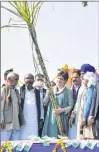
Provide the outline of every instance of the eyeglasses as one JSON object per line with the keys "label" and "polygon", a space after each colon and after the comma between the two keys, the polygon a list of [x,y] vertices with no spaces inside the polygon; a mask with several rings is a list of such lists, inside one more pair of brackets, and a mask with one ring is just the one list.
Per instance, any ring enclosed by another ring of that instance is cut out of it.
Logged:
{"label": "eyeglasses", "polygon": [[81,71],[81,75],[84,75],[86,73],[82,72]]}
{"label": "eyeglasses", "polygon": [[20,79],[16,78],[17,79],[13,79],[17,81]]}
{"label": "eyeglasses", "polygon": [[37,79],[37,81],[41,81],[44,82],[44,80],[42,79]]}
{"label": "eyeglasses", "polygon": [[24,79],[29,80],[33,80],[35,78],[31,77],[27,77]]}

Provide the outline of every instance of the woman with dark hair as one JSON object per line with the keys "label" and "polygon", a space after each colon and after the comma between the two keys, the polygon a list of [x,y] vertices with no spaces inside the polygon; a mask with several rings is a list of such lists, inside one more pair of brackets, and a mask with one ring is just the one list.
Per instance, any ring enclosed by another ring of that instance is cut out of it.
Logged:
{"label": "woman with dark hair", "polygon": [[55,85],[54,92],[57,105],[58,108],[57,109],[53,109],[51,102],[49,102],[50,100],[50,95],[47,91],[47,93],[44,99],[44,105],[48,104],[48,109],[47,114],[44,125],[42,135],[43,136],[47,135],[47,136],[51,137],[55,137],[57,138],[59,134],[59,132],[56,121],[55,116],[55,115],[59,114],[60,116],[63,127],[64,134],[67,136],[68,136],[68,132],[69,126],[68,121],[69,123],[69,115],[73,106],[73,101],[72,97],[71,92],[67,87],[66,89],[66,83],[68,80],[68,73],[63,71],[62,71],[58,73],[57,78],[56,87]]}

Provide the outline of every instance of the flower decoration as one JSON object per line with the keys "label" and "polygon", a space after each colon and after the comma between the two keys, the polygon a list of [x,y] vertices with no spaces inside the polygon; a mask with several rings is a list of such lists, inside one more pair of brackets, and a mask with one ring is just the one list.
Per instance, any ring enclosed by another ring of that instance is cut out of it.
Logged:
{"label": "flower decoration", "polygon": [[2,146],[0,151],[3,152],[4,152],[7,148],[8,152],[12,152],[11,143],[8,141],[6,141]]}
{"label": "flower decoration", "polygon": [[53,152],[57,152],[58,148],[61,146],[63,152],[67,152],[66,149],[66,148],[62,140],[63,139],[59,139],[55,146],[55,149],[54,147]]}

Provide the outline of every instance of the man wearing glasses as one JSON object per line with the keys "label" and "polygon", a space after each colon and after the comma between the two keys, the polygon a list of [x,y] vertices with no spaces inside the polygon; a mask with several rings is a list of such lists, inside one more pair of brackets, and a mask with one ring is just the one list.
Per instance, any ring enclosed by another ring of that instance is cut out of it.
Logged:
{"label": "man wearing glasses", "polygon": [[40,121],[40,126],[39,131],[40,137],[42,135],[42,131],[44,123],[44,122],[46,115],[47,110],[47,106],[44,106],[43,104],[43,100],[45,96],[46,92],[46,89],[44,87],[45,83],[44,82],[44,76],[42,74],[38,74],[36,75],[35,76],[35,84],[34,84],[36,88],[40,91],[40,101],[41,113],[41,117],[39,118],[43,121]]}

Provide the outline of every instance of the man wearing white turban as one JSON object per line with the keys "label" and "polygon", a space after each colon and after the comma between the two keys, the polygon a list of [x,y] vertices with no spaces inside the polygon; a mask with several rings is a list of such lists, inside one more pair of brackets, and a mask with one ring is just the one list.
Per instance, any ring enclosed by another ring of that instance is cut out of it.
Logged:
{"label": "man wearing white turban", "polygon": [[88,118],[91,106],[93,93],[94,88],[96,84],[96,75],[92,72],[88,72],[84,75],[84,79],[87,79],[88,81],[88,86],[87,84],[88,88],[88,96],[87,101],[85,105],[83,116],[83,118]]}
{"label": "man wearing white turban", "polygon": [[[74,116],[74,117],[76,116],[77,132],[77,139],[82,138],[86,138],[85,134],[83,133],[82,124],[83,117],[84,113],[86,115],[85,111],[86,113],[87,112],[87,114],[87,116],[89,111],[87,111],[86,110],[85,108],[86,106],[85,107],[86,103],[88,107],[88,103],[91,103],[92,93],[93,92],[96,81],[96,77],[94,73],[92,72],[85,72],[87,73],[83,76],[82,83],[82,84],[79,90],[76,104],[74,109],[73,112],[75,115],[75,116],[73,115],[72,113],[72,118]],[[85,120],[84,123],[86,122]],[[82,133],[81,131],[82,128]],[[91,137],[93,137],[92,135]]]}
{"label": "man wearing white turban", "polygon": [[[91,72],[87,72],[84,76],[83,78],[88,80],[88,85],[87,83],[88,89],[87,99],[84,105],[84,109],[82,115],[82,119],[81,128],[84,128],[82,127],[87,126],[87,120],[90,113],[91,106],[92,102],[93,94],[96,83],[96,77],[95,73]],[[86,134],[86,138],[90,138],[91,134],[90,136],[91,130],[90,128],[89,130],[87,130],[88,131],[84,134]],[[89,134],[88,132],[89,131]]]}

